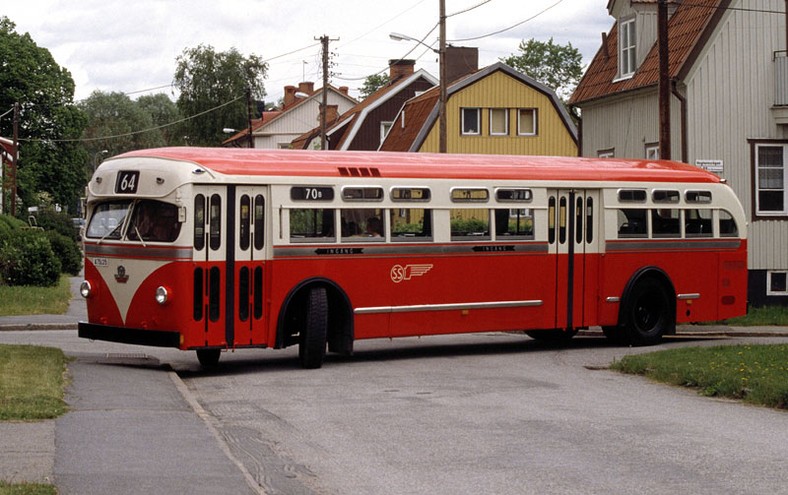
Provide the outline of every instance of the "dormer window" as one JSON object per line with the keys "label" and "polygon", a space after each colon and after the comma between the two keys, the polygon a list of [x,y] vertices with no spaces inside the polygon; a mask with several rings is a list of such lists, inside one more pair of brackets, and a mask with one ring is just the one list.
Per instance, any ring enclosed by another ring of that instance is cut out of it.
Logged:
{"label": "dormer window", "polygon": [[636,33],[635,18],[620,22],[619,49],[619,74],[621,78],[631,77],[636,70],[636,63],[637,59],[636,55]]}

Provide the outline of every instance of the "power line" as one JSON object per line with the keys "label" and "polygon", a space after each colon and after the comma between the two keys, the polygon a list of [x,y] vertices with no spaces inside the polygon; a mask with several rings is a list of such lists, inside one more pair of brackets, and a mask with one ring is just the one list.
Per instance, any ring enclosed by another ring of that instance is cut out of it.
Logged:
{"label": "power line", "polygon": [[247,97],[243,95],[217,106],[191,116],[187,117],[165,124],[141,130],[115,135],[90,138],[60,139],[19,139],[19,141],[30,142],[93,142],[103,140],[113,139],[132,136],[152,131],[161,129],[187,121],[212,112],[229,105]]}
{"label": "power line", "polygon": [[496,35],[508,31],[528,22],[540,16],[563,2],[565,0],[559,0],[551,5],[534,15],[528,18],[513,25],[500,30],[483,35],[472,37],[460,39],[456,39],[448,40],[450,42],[459,42],[472,41]]}
{"label": "power line", "polygon": [[446,16],[447,18],[455,16],[471,11],[484,5],[492,1],[493,0],[484,0],[479,3],[470,7],[464,9],[453,13]]}

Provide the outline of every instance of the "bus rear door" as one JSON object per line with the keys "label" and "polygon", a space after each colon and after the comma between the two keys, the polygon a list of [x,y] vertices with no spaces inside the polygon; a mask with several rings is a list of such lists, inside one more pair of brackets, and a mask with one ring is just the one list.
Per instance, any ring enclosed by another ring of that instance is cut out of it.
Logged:
{"label": "bus rear door", "polygon": [[549,220],[549,250],[555,261],[555,299],[556,303],[555,328],[572,329],[588,326],[596,315],[596,292],[598,276],[599,230],[599,191],[595,190],[553,190],[548,192]]}
{"label": "bus rear door", "polygon": [[233,275],[235,290],[233,296],[236,303],[233,319],[234,327],[232,345],[239,346],[257,345],[266,343],[263,313],[263,285],[265,269],[264,256],[264,249],[266,245],[265,228],[265,209],[267,192],[264,187],[236,186],[235,191],[235,207],[234,220],[236,225],[231,245],[234,249]]}

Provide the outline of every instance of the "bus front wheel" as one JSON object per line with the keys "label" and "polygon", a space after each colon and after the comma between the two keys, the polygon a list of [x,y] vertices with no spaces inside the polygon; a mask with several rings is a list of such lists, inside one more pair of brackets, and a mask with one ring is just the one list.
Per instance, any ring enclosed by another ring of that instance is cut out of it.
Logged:
{"label": "bus front wheel", "polygon": [[655,345],[661,342],[663,335],[670,333],[675,325],[675,313],[672,307],[670,296],[663,283],[652,277],[647,277],[637,282],[632,289],[627,300],[627,305],[625,310],[624,331],[628,343],[637,346]]}
{"label": "bus front wheel", "polygon": [[315,287],[310,290],[308,295],[305,320],[300,332],[299,353],[299,360],[302,367],[308,369],[316,369],[321,367],[326,353],[328,321],[328,301],[326,289],[322,287]]}

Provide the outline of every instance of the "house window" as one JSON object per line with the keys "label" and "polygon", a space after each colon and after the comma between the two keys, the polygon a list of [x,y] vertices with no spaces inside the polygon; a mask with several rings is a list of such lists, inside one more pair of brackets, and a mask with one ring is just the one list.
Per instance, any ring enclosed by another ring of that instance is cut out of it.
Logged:
{"label": "house window", "polygon": [[631,77],[634,73],[636,69],[636,38],[635,19],[620,22],[619,45],[620,49],[619,54],[619,73],[620,77]]}
{"label": "house window", "polygon": [[657,160],[660,158],[659,153],[659,143],[651,143],[645,145],[645,158],[648,160]]}
{"label": "house window", "polygon": [[597,157],[600,158],[614,158],[615,156],[615,151],[612,147],[611,149],[598,150],[597,153]]}
{"label": "house window", "polygon": [[776,296],[788,296],[788,271],[767,271],[767,295]]}
{"label": "house window", "polygon": [[386,136],[392,127],[393,126],[393,122],[389,121],[385,121],[380,123],[380,144],[384,141]]}
{"label": "house window", "polygon": [[755,162],[755,204],[756,214],[760,216],[783,216],[788,214],[788,201],[786,201],[786,191],[788,187],[788,181],[786,171],[786,152],[788,144],[767,145],[756,145]]}
{"label": "house window", "polygon": [[523,136],[532,136],[537,134],[537,110],[534,108],[523,108],[518,110],[518,135]]}
{"label": "house window", "polygon": [[490,135],[497,136],[503,136],[508,135],[508,109],[502,108],[492,108],[489,110],[490,126]]}
{"label": "house window", "polygon": [[481,108],[462,108],[462,135],[480,135],[480,120]]}

